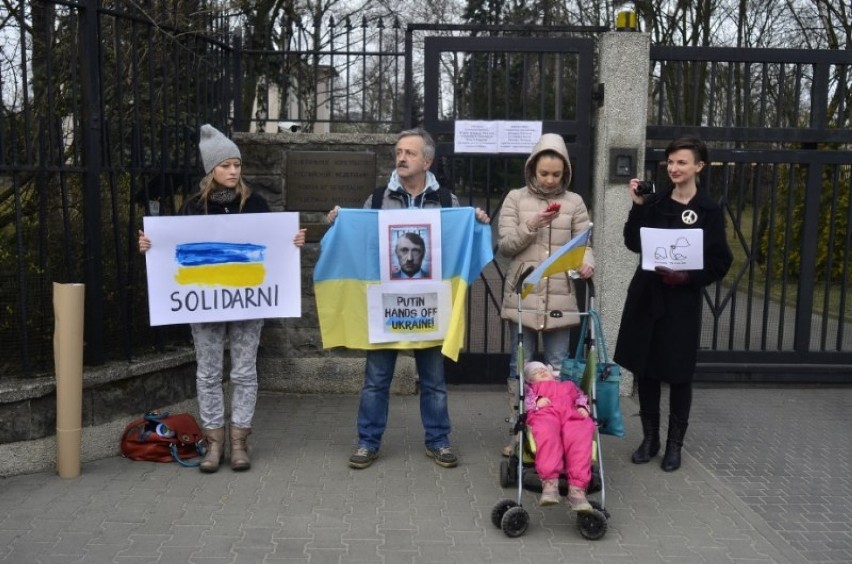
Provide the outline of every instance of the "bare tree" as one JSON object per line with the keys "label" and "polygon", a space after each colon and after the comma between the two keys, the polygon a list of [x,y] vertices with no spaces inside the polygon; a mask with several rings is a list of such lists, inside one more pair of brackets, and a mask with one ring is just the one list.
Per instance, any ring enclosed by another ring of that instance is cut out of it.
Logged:
{"label": "bare tree", "polygon": [[795,36],[788,38],[791,42],[791,46],[803,46],[809,48],[852,49],[852,9],[847,2],[835,2],[827,0],[785,0],[785,5],[789,16],[795,23]]}
{"label": "bare tree", "polygon": [[587,2],[580,1],[566,2],[566,6],[565,10],[567,17],[565,24],[585,26],[603,26],[612,25],[612,19],[613,15],[617,10],[617,3],[610,0],[591,0]]}
{"label": "bare tree", "polygon": [[[784,5],[775,0],[738,0],[735,26],[737,34],[733,46],[747,48],[762,48],[777,47],[782,45],[789,33],[792,23],[790,18],[786,17]],[[723,44],[727,45],[733,44],[728,38]]]}
{"label": "bare tree", "polygon": [[464,5],[458,0],[426,0],[422,2],[391,0],[380,0],[374,3],[374,8],[365,8],[368,10],[372,10],[375,16],[399,18],[403,25],[410,23],[457,23],[461,21]]}
{"label": "bare tree", "polygon": [[[786,0],[785,4],[795,24],[794,36],[791,42],[796,41],[795,46],[812,49],[821,48],[848,50],[852,49],[852,10],[847,3],[824,0]],[[832,95],[828,103],[827,116],[833,116],[831,126],[839,128],[848,128],[852,126],[852,117],[849,110],[852,105],[852,81],[849,69],[841,66],[834,66],[831,71]],[[846,108],[845,114],[840,112],[840,108]]]}

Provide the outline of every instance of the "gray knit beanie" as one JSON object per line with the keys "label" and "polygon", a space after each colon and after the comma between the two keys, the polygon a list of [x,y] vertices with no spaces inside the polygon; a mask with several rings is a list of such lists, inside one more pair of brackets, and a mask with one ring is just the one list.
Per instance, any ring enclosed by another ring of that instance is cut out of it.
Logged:
{"label": "gray knit beanie", "polygon": [[201,125],[200,134],[199,148],[202,159],[205,174],[209,174],[218,164],[228,159],[234,158],[241,159],[241,154],[236,144],[215,128],[209,124]]}

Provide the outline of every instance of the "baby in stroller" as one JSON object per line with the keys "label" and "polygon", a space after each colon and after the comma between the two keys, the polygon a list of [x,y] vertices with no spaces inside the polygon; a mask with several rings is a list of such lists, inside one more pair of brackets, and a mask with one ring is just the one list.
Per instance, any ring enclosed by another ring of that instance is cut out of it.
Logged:
{"label": "baby in stroller", "polygon": [[536,446],[534,465],[542,484],[542,493],[538,504],[544,506],[558,504],[560,500],[558,484],[561,473],[566,474],[568,485],[567,503],[571,510],[578,512],[592,512],[593,508],[586,498],[586,491],[591,480],[592,453],[595,430],[594,420],[590,416],[588,398],[576,384],[569,380],[561,381],[558,372],[543,363],[534,361],[526,364],[524,368],[526,421]]}

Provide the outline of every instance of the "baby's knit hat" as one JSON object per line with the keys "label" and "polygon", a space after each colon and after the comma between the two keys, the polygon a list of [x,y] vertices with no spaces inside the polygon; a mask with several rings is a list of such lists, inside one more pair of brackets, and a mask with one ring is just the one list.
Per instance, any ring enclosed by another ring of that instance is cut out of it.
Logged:
{"label": "baby's knit hat", "polygon": [[241,154],[236,144],[215,128],[209,124],[201,125],[200,134],[199,148],[202,159],[205,174],[209,174],[218,164],[228,159],[234,158],[241,159]]}
{"label": "baby's knit hat", "polygon": [[532,375],[539,370],[544,369],[555,372],[553,368],[541,362],[535,361],[530,361],[525,364],[524,369],[524,377],[525,381],[529,381]]}

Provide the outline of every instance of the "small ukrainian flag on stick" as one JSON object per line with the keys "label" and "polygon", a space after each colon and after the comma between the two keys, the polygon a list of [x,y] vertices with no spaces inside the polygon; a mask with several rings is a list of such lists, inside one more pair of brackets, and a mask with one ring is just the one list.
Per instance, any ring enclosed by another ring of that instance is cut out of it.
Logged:
{"label": "small ukrainian flag on stick", "polygon": [[521,295],[524,299],[542,279],[549,276],[570,270],[575,270],[581,267],[593,224],[589,224],[588,228],[576,236],[560,248],[538,266],[524,281]]}

